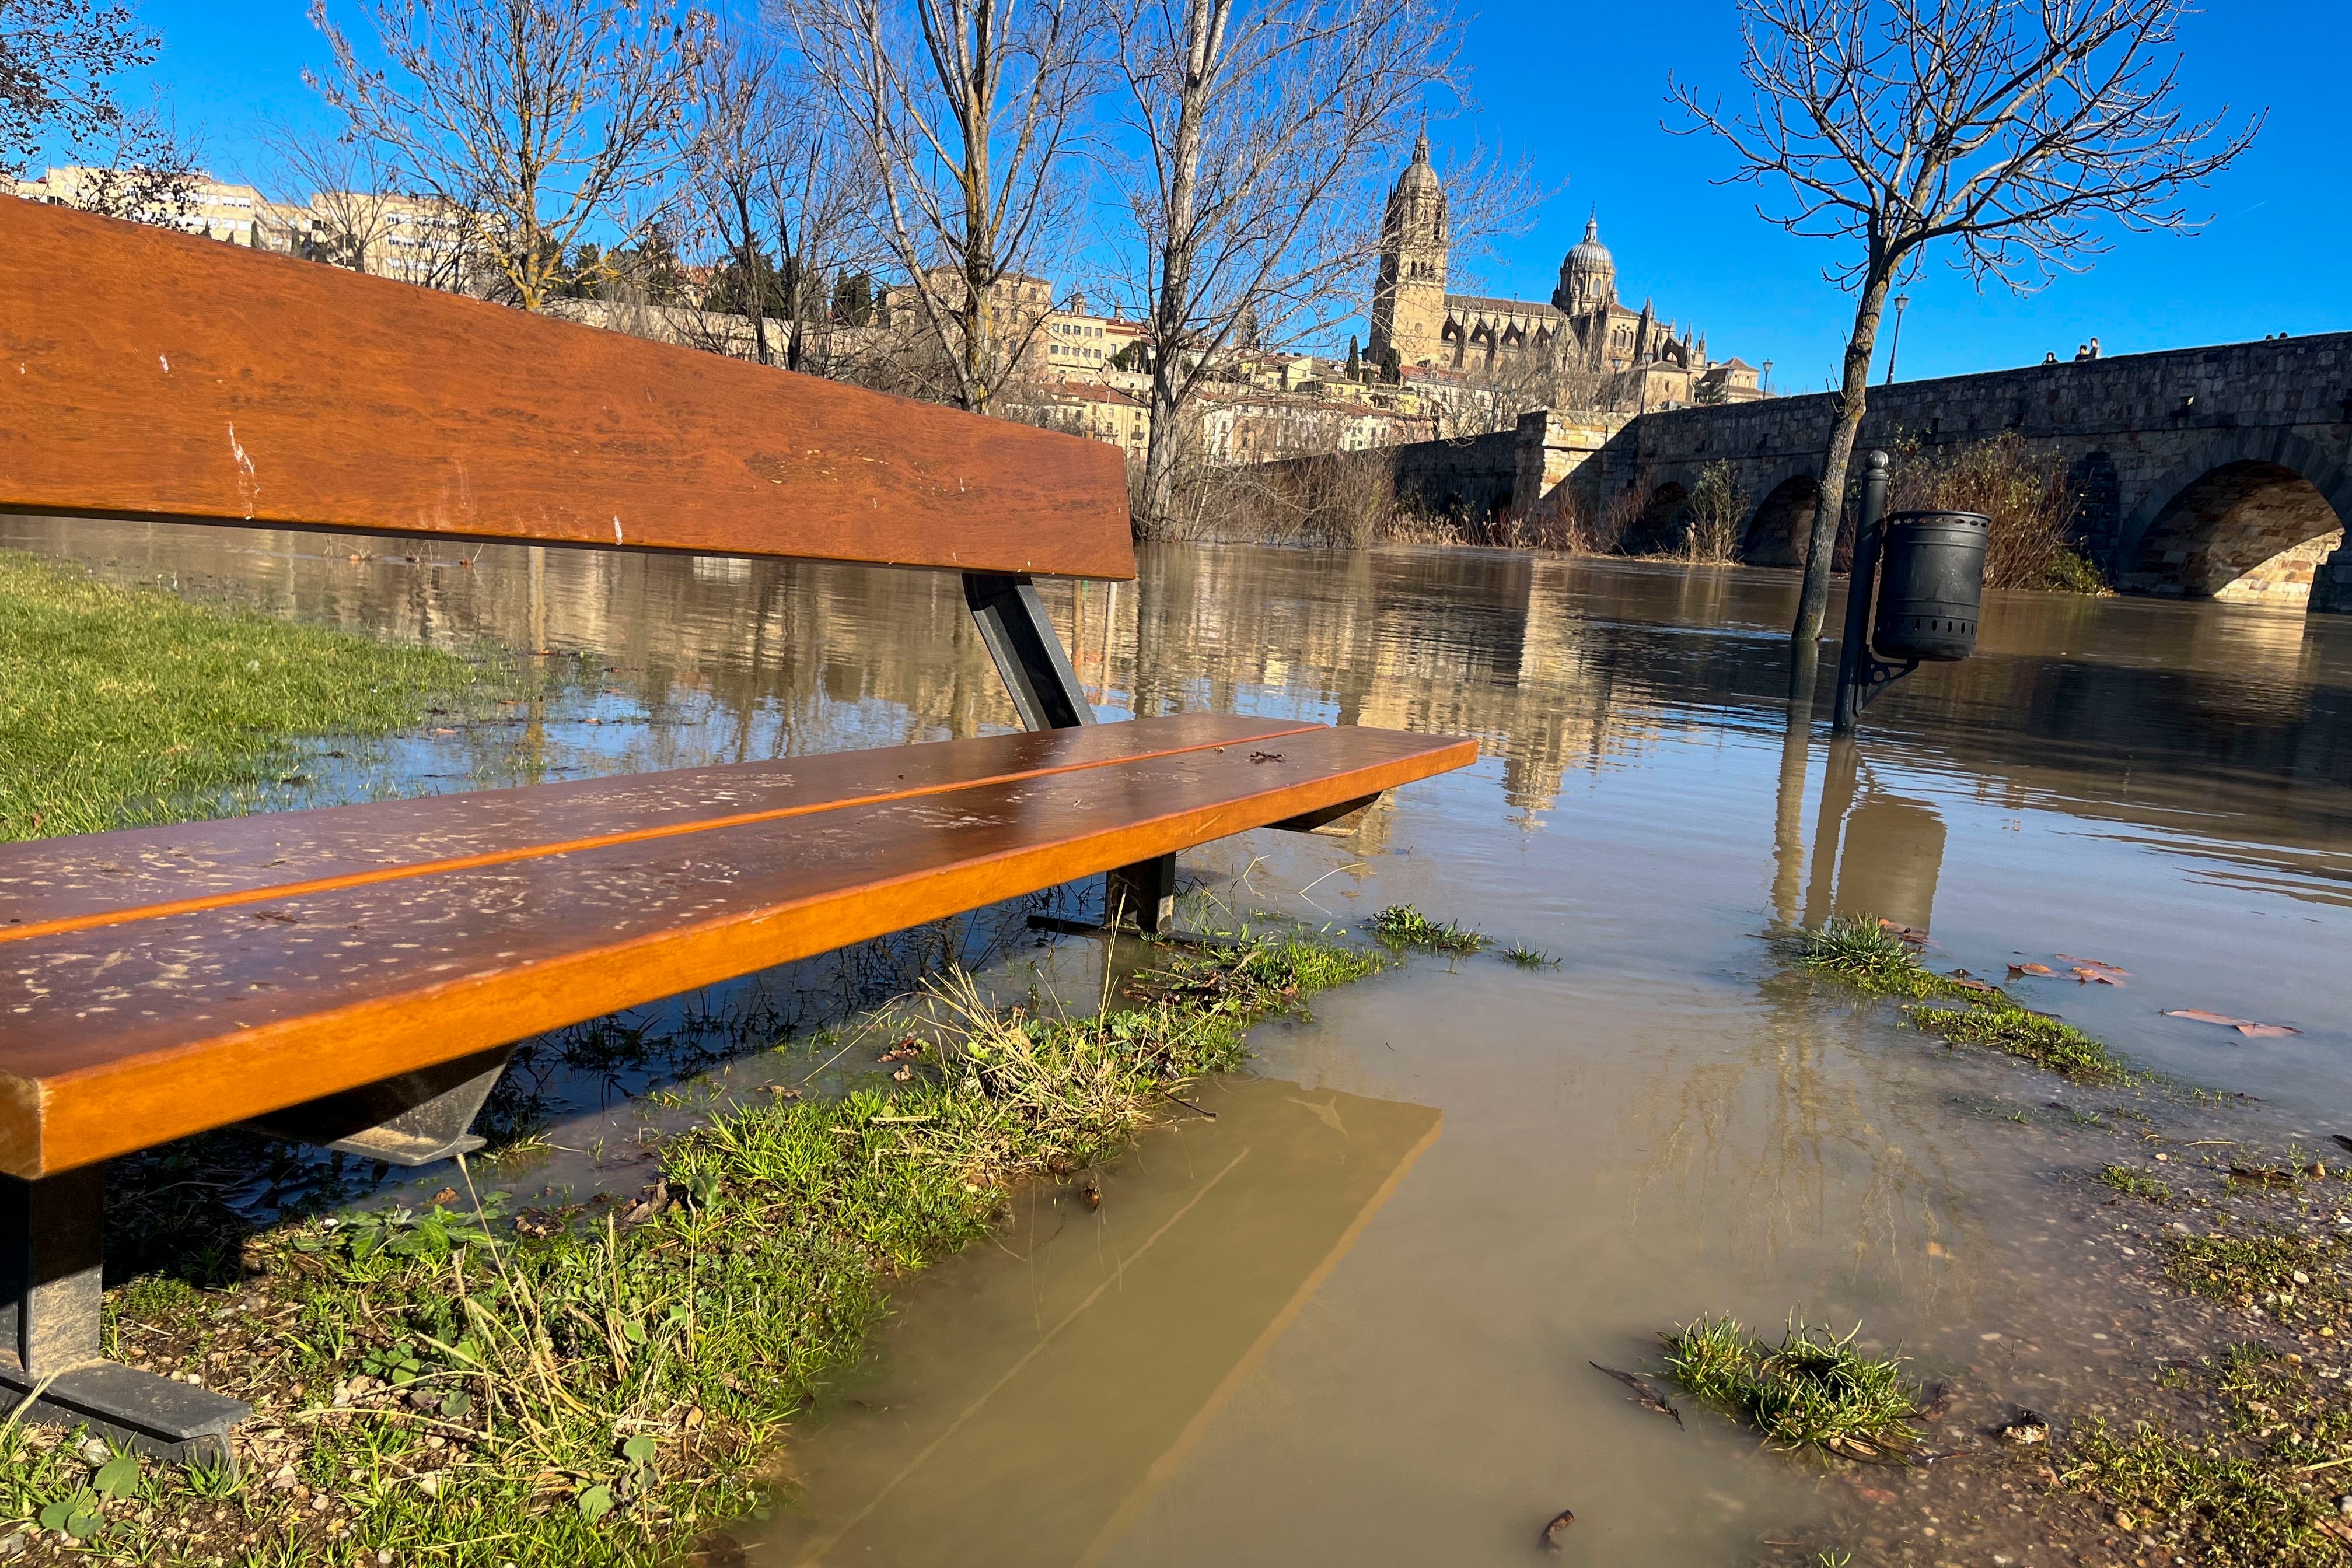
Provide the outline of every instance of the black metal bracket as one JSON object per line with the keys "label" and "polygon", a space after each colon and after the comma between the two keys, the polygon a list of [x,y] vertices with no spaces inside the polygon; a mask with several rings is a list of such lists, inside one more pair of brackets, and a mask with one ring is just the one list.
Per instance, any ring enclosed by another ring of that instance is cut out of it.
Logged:
{"label": "black metal bracket", "polygon": [[965,573],[962,580],[968,606],[1012,698],[1024,727],[1034,730],[1091,725],[1097,721],[1069,658],[1055,631],[1032,580],[1027,575]]}
{"label": "black metal bracket", "polygon": [[1866,647],[1860,651],[1858,664],[1852,675],[1850,700],[1852,712],[1858,716],[1887,686],[1917,670],[1921,662],[1916,659],[1908,660],[1898,665],[1881,659]]}
{"label": "black metal bracket", "polygon": [[403,1166],[422,1166],[479,1149],[485,1141],[469,1129],[516,1049],[511,1043],[252,1119],[247,1125],[264,1134]]}
{"label": "black metal bracket", "polygon": [[227,1433],[252,1413],[249,1405],[196,1385],[109,1361],[102,1354],[101,1241],[103,1229],[103,1168],[92,1166],[35,1181],[0,1176],[0,1390],[14,1395],[26,1417],[54,1424],[83,1427],[121,1445],[166,1459],[234,1466]]}

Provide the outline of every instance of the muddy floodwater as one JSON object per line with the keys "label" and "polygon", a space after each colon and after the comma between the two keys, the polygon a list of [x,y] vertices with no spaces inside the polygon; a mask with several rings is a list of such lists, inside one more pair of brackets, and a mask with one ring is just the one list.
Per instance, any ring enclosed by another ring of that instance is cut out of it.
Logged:
{"label": "muddy floodwater", "polygon": [[[1903,1351],[1976,1415],[2021,1403],[2063,1419],[2115,1408],[2166,1348],[2145,1312],[2144,1260],[2104,1221],[2080,1172],[2147,1140],[2352,1134],[2345,959],[2352,918],[2352,620],[2208,603],[1994,594],[1975,662],[1922,673],[1880,699],[1853,747],[1789,723],[1782,673],[1792,578],[1427,549],[1340,555],[1234,549],[1147,552],[1139,583],[1047,594],[1105,716],[1221,709],[1475,736],[1477,768],[1401,790],[1348,838],[1258,833],[1184,858],[1187,884],[1225,903],[1352,925],[1399,902],[1541,952],[1546,963],[1419,956],[1256,1033],[1249,1073],[1212,1086],[1101,1179],[1098,1208],[1067,1190],[1024,1194],[1007,1232],[906,1288],[892,1325],[788,1446],[781,1505],[712,1549],[755,1564],[1500,1564],[1529,1562],[1544,1521],[1570,1508],[1573,1561],[1662,1568],[1772,1561],[2051,1563],[2024,1500],[2000,1494],[1952,1519],[1785,1454],[1696,1406],[1676,1427],[1587,1364],[1657,1367],[1655,1332],[1711,1312],[1776,1328],[1793,1313]],[[888,745],[1013,726],[952,580],[912,573],[521,549],[455,550],[310,536],[0,519],[0,546],[79,557],[116,580],[167,579],[323,624],[551,653],[557,690],[509,718],[405,738],[306,770],[284,803]],[[2016,989],[2170,1079],[2227,1098],[2093,1091],[1899,1027],[1899,1015],[1790,976],[1770,931],[1864,910],[1931,931],[1930,962],[2000,980],[2011,962],[2053,967]],[[1082,978],[1103,955],[1069,939],[1026,961]],[[2265,1039],[2164,1014],[2189,1008],[2301,1030]],[[2085,957],[2129,972],[2116,987],[2065,977]]]}

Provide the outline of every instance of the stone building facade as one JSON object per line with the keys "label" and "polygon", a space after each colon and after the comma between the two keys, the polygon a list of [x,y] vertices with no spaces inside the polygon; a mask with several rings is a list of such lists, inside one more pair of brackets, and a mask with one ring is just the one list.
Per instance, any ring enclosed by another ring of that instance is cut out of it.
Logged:
{"label": "stone building facade", "polygon": [[1736,358],[1719,361],[1710,358],[1705,336],[1660,318],[1650,300],[1633,309],[1618,298],[1615,258],[1599,236],[1597,214],[1588,219],[1584,238],[1563,257],[1557,287],[1548,302],[1447,293],[1451,239],[1445,190],[1432,163],[1425,134],[1390,193],[1383,219],[1383,240],[1370,308],[1371,361],[1411,377],[1416,371],[1496,376],[1528,365],[1588,371],[1607,387],[1606,402],[1638,409],[1748,401],[1763,397],[1757,369]]}

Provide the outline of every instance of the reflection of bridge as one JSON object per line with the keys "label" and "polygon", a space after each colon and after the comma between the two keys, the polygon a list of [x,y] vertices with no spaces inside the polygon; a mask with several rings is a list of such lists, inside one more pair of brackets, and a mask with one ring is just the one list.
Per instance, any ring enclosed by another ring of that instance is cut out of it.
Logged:
{"label": "reflection of bridge", "polygon": [[[2084,548],[2127,591],[2298,603],[2311,594],[2315,569],[2326,580],[2322,607],[2352,610],[2352,555],[2340,551],[2345,519],[2352,517],[2352,334],[2334,334],[2063,363],[1872,388],[1862,437],[1865,446],[1912,435],[1932,449],[2011,432],[2064,459],[2083,507],[2077,522]],[[1817,472],[1832,411],[1829,393],[1644,415],[1599,450],[1601,478],[1612,487],[1636,486],[1658,512],[1678,504],[1710,461],[1731,461],[1753,502],[1744,542],[1746,558],[1759,564],[1794,564],[1814,509]]]}

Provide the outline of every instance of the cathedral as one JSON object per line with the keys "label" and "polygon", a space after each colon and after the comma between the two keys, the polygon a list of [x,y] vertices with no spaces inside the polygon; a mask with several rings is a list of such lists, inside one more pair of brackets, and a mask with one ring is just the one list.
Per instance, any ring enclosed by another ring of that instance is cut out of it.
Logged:
{"label": "cathedral", "polygon": [[1425,132],[1389,196],[1370,316],[1370,358],[1374,366],[1393,363],[1402,376],[1452,373],[1479,380],[1546,367],[1565,372],[1583,370],[1600,377],[1613,407],[1662,408],[1692,403],[1749,400],[1762,396],[1756,369],[1737,359],[1711,361],[1705,338],[1660,319],[1649,302],[1631,310],[1618,299],[1614,257],[1599,238],[1597,214],[1588,220],[1584,239],[1567,253],[1549,304],[1446,293],[1450,243],[1444,187],[1432,166]]}

